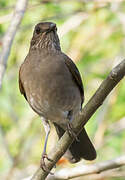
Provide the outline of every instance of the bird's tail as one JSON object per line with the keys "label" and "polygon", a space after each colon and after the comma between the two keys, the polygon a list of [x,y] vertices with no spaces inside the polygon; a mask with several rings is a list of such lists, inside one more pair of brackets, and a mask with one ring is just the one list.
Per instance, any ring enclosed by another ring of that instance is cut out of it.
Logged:
{"label": "bird's tail", "polygon": [[[94,160],[96,157],[96,151],[87,134],[85,129],[83,129],[78,136],[78,140],[80,141],[74,140],[73,142],[67,151],[65,155],[67,158],[71,163],[75,163],[79,161],[80,161],[81,157],[82,158],[86,160]],[[64,133],[65,132],[61,127],[54,123],[54,125],[56,129],[57,133],[59,137],[60,139],[61,137]]]}

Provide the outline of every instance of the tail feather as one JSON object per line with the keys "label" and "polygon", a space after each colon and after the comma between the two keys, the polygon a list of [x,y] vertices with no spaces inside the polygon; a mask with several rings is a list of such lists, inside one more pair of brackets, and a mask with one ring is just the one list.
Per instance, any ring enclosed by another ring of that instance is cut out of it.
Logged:
{"label": "tail feather", "polygon": [[[65,155],[69,160],[71,163],[75,163],[79,161],[80,161],[81,157],[82,158],[86,160],[94,160],[96,157],[96,151],[87,134],[85,129],[83,129],[78,136],[79,141],[74,140],[70,147],[69,146],[69,150],[68,150]],[[57,133],[59,137],[60,139],[61,137],[64,133],[65,132],[61,127],[54,123],[54,125],[56,129]]]}

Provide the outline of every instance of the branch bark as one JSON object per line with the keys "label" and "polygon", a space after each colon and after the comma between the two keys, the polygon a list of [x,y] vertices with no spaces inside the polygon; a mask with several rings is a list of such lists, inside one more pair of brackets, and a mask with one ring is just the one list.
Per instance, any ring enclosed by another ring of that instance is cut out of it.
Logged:
{"label": "branch bark", "polygon": [[26,8],[27,8],[28,0],[17,0],[16,6],[14,12],[10,25],[3,39],[2,44],[2,50],[0,56],[0,89],[2,85],[2,81],[6,68],[8,57],[9,56],[12,44],[13,41],[16,34],[18,28],[24,15]]}
{"label": "branch bark", "polygon": [[90,165],[83,165],[72,168],[66,168],[58,171],[53,174],[55,175],[49,175],[47,179],[48,180],[53,180],[51,179],[55,180],[57,179],[60,180],[67,180],[69,179],[78,177],[92,174],[98,174],[107,170],[116,169],[114,168],[119,168],[121,166],[125,165],[125,156],[123,156],[110,160],[99,163],[97,163]]}
{"label": "branch bark", "polygon": [[[105,99],[111,91],[119,82],[124,76],[125,74],[125,61],[124,59],[121,63],[114,68],[113,69],[108,76],[102,83],[95,93],[89,101],[85,106],[82,111],[80,115],[73,121],[73,125],[75,132],[79,134],[83,127],[88,121],[95,112],[102,104]],[[53,160],[53,162],[47,161],[45,162],[48,169],[51,170],[54,166],[56,163],[66,151],[73,141],[73,138],[69,136],[68,132],[66,131],[65,133],[51,152],[50,152],[48,156]],[[48,173],[43,171],[41,168],[39,168],[31,180],[45,180],[46,176],[47,178]]]}
{"label": "branch bark", "polygon": [[79,178],[74,178],[74,180],[106,180],[109,179],[107,180],[112,179],[124,179],[125,175],[124,168],[122,171],[121,168],[116,168],[116,169],[104,171],[100,173],[96,174],[94,174],[82,176]]}

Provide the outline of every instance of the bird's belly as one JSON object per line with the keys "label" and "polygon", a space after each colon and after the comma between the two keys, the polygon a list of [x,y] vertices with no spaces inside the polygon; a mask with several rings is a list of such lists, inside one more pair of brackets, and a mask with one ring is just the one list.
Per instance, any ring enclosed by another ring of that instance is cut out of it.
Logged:
{"label": "bird's belly", "polygon": [[45,68],[44,64],[41,65],[43,66],[39,66],[43,69],[38,69],[38,67],[34,67],[30,69],[32,69],[32,73],[26,71],[27,80],[24,79],[24,87],[28,101],[33,110],[41,116],[46,117],[44,118],[49,119],[52,121],[56,121],[59,119],[66,119],[67,115],[67,112],[73,110],[75,113],[80,110],[81,106],[81,98],[79,89],[76,85],[72,78],[72,76],[65,66],[64,67],[62,66],[63,70],[62,72],[60,68],[56,67],[51,68],[51,72],[50,70],[48,73],[49,65]]}
{"label": "bird's belly", "polygon": [[36,89],[35,85],[33,91],[33,85],[31,90],[31,86],[29,86],[30,94],[29,92],[30,96],[28,97],[28,101],[30,105],[33,109],[36,112],[41,116],[45,117],[45,118],[50,120],[53,122],[57,122],[61,120],[64,125],[67,121],[67,116],[69,111],[73,110],[75,113],[80,110],[81,103],[81,99],[79,91],[77,88],[77,87],[66,84],[65,86],[63,82],[58,83],[52,82],[51,83],[48,89],[45,84],[38,87],[38,84]]}

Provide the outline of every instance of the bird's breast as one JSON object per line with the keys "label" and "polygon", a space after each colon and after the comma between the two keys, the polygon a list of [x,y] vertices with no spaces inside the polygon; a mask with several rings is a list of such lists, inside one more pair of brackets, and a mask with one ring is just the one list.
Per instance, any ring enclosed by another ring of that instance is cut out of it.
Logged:
{"label": "bird's breast", "polygon": [[[24,78],[24,82],[23,82],[28,101],[30,105],[38,114],[50,119],[56,119],[56,117],[61,117],[59,118],[65,117],[67,112],[73,109],[79,109],[81,105],[81,98],[79,90],[77,86],[73,80],[71,74],[63,61],[52,60],[52,62],[51,59],[48,61],[40,61],[36,63],[30,63],[31,67],[28,66],[26,71],[22,74],[24,74],[27,76],[26,81]],[[26,70],[26,65],[25,68]]]}

